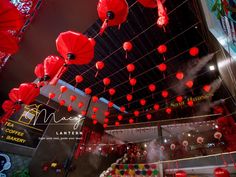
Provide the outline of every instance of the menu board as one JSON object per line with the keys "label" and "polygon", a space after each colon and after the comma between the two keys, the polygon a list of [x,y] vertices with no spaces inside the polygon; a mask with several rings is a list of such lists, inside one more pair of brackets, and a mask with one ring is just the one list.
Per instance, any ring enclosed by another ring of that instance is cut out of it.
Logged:
{"label": "menu board", "polygon": [[56,111],[52,108],[46,105],[36,102],[32,103],[34,104],[22,106],[22,109],[11,116],[10,118],[1,129],[0,138],[1,141],[5,141],[11,143],[17,144],[34,148],[36,148],[47,127],[49,121],[50,121],[51,117],[49,116],[45,122],[45,120],[46,112],[48,116]]}

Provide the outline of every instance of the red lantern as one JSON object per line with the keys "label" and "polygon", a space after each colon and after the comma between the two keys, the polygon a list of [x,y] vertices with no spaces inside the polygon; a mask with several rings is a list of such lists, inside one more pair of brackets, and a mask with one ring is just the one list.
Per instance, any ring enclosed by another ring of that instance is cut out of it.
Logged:
{"label": "red lantern", "polygon": [[176,99],[176,101],[180,103],[181,102],[183,101],[183,97],[181,96],[177,96]]}
{"label": "red lantern", "polygon": [[70,112],[74,109],[73,108],[70,104],[67,108],[67,111]]}
{"label": "red lantern", "polygon": [[70,101],[73,102],[78,98],[74,95],[71,95],[70,97]]}
{"label": "red lantern", "polygon": [[117,120],[115,123],[115,126],[119,126],[120,124]]}
{"label": "red lantern", "polygon": [[97,96],[93,96],[92,98],[92,102],[96,103],[98,101],[98,97]]}
{"label": "red lantern", "polygon": [[217,177],[230,177],[230,174],[226,169],[218,167],[218,169],[217,167],[214,171],[214,176]]}
{"label": "red lantern", "polygon": [[109,121],[108,117],[107,119],[106,117],[104,120],[104,123],[108,123]]}
{"label": "red lantern", "polygon": [[133,78],[129,80],[130,82],[131,87],[132,85],[132,93],[133,91],[133,87],[136,85],[137,81],[135,78]]}
{"label": "red lantern", "polygon": [[156,103],[156,105],[155,103],[153,107],[155,111],[158,111],[160,107],[160,105]]}
{"label": "red lantern", "polygon": [[61,105],[59,106],[64,106],[65,104],[65,100],[60,100],[59,104]]}
{"label": "red lantern", "polygon": [[183,72],[178,72],[176,73],[176,77],[178,80],[182,80],[184,77],[184,76]]}
{"label": "red lantern", "polygon": [[93,107],[93,111],[95,114],[98,110],[98,107]]}
{"label": "red lantern", "polygon": [[166,108],[166,110],[165,110],[167,114],[171,114],[172,111],[171,108]]}
{"label": "red lantern", "polygon": [[120,109],[121,112],[125,112],[125,110],[126,110],[124,106],[121,106]]}
{"label": "red lantern", "polygon": [[128,56],[127,57],[127,52],[130,52],[132,50],[133,46],[131,42],[128,41],[123,43],[123,48],[126,53],[126,60]]}
{"label": "red lantern", "polygon": [[163,44],[159,46],[158,47],[157,49],[158,53],[163,54],[167,52],[167,46]]}
{"label": "red lantern", "polygon": [[139,116],[140,112],[137,110],[134,111],[134,116],[137,117]]}
{"label": "red lantern", "polygon": [[96,114],[92,114],[91,117],[92,119],[96,119]]}
{"label": "red lantern", "polygon": [[110,101],[108,103],[108,107],[111,108],[113,107],[114,103]]}
{"label": "red lantern", "polygon": [[146,100],[145,99],[141,99],[140,101],[140,105],[143,106],[146,104]]}
{"label": "red lantern", "polygon": [[106,127],[109,125],[105,124],[103,126],[104,128],[108,128]]}
{"label": "red lantern", "polygon": [[126,66],[127,70],[129,73],[129,80],[131,77],[131,73],[134,72],[135,68],[135,65],[131,63],[132,64],[129,64]]}
{"label": "red lantern", "polygon": [[56,96],[55,93],[51,92],[50,92],[48,97],[50,98],[48,99],[52,99]]}
{"label": "red lantern", "polygon": [[152,115],[151,114],[147,114],[146,117],[149,121],[150,120],[152,119]]}
{"label": "red lantern", "polygon": [[198,55],[199,53],[199,49],[196,47],[192,47],[191,49],[190,47],[189,54],[194,57]]}
{"label": "red lantern", "polygon": [[120,122],[123,118],[123,116],[122,115],[118,115],[117,117]]}
{"label": "red lantern", "polygon": [[132,101],[133,97],[131,94],[127,94],[126,97],[127,101],[130,101],[128,102]]}
{"label": "red lantern", "polygon": [[56,44],[57,50],[64,58],[65,59],[67,64],[75,64],[82,65],[90,63],[94,56],[94,41],[91,40],[87,38],[88,37],[82,34],[83,33],[78,33],[71,31],[68,31],[60,33],[56,40]]}
{"label": "red lantern", "polygon": [[110,96],[113,96],[116,92],[117,91],[113,88],[110,88],[109,91]]}
{"label": "red lantern", "polygon": [[85,93],[86,95],[90,95],[92,92],[91,88],[87,87],[89,88],[85,88]]}
{"label": "red lantern", "polygon": [[186,87],[191,88],[193,87],[193,81],[192,80],[188,80],[185,84]]}
{"label": "red lantern", "polygon": [[130,118],[129,121],[130,124],[133,124],[134,123],[134,119]]}
{"label": "red lantern", "polygon": [[[148,87],[150,91],[150,92],[154,92],[155,92],[156,88],[155,84],[150,84]],[[154,97],[153,93],[152,94],[152,98],[154,98]]]}
{"label": "red lantern", "polygon": [[84,110],[82,110],[81,113],[82,116],[85,116],[87,112]]}
{"label": "red lantern", "polygon": [[20,101],[27,105],[31,104],[40,93],[40,90],[35,83],[24,83],[20,85],[18,94],[18,98],[19,100],[17,101]]}
{"label": "red lantern", "polygon": [[162,92],[162,96],[163,98],[167,98],[169,94],[167,90],[163,90]]}
{"label": "red lantern", "polygon": [[19,98],[19,88],[15,88],[11,89],[11,90],[8,95],[11,101],[15,102],[13,103],[21,102],[22,104],[22,102]]}
{"label": "red lantern", "polygon": [[109,111],[105,111],[104,114],[106,117],[109,116],[110,112]]}
{"label": "red lantern", "polygon": [[157,6],[157,4],[155,0],[138,0],[138,2],[142,4],[144,7],[149,8],[156,8]]}
{"label": "red lantern", "polygon": [[99,71],[103,69],[104,67],[104,62],[102,61],[97,61],[95,65],[97,70],[97,73],[96,71],[95,77],[97,77]]}
{"label": "red lantern", "polygon": [[185,171],[181,170],[175,172],[175,177],[187,177],[187,175]]}
{"label": "red lantern", "polygon": [[74,87],[74,88],[78,87],[76,86],[83,81],[83,76],[81,75],[76,75],[75,79],[76,83]]}
{"label": "red lantern", "polygon": [[65,86],[61,86],[60,88],[60,92],[61,92],[58,98],[59,99],[60,99],[63,93],[67,91],[67,87]]}
{"label": "red lantern", "polygon": [[104,0],[99,0],[97,7],[98,14],[99,18],[103,21],[103,24],[100,30],[100,36],[108,26],[114,26],[119,25],[126,21],[128,14],[128,7],[129,9],[127,2],[124,0],[114,0],[110,1]]}
{"label": "red lantern", "polygon": [[64,64],[64,60],[61,58],[60,57],[51,55],[44,59],[44,81],[52,80],[57,74],[63,66]]}
{"label": "red lantern", "polygon": [[188,106],[192,107],[194,104],[192,100],[190,100],[187,102]]}
{"label": "red lantern", "polygon": [[161,0],[157,0],[158,14],[157,24],[159,27],[163,27],[165,32],[165,28],[164,28],[168,23],[169,19],[168,18],[166,9],[163,4]]}
{"label": "red lantern", "polygon": [[210,92],[211,88],[211,86],[209,85],[205,85],[204,84],[203,89],[205,92]]}
{"label": "red lantern", "polygon": [[78,108],[81,109],[84,105],[84,103],[83,102],[79,102],[78,104]]}
{"label": "red lantern", "polygon": [[[158,71],[165,72],[167,68],[167,67],[165,63],[160,63],[162,64],[157,65],[157,68],[160,70]],[[165,74],[163,74],[164,79],[165,78]]]}
{"label": "red lantern", "polygon": [[104,88],[104,93],[107,85],[108,86],[110,83],[110,79],[108,77],[103,79],[103,83],[105,87]]}
{"label": "red lantern", "polygon": [[40,82],[41,81],[44,79],[44,65],[42,63],[37,65],[36,66],[34,70],[35,75],[36,75]]}
{"label": "red lantern", "polygon": [[97,120],[93,120],[93,124],[96,125],[97,124]]}
{"label": "red lantern", "polygon": [[17,111],[21,108],[21,106],[17,104],[16,105],[13,101],[9,100],[5,100],[2,105],[2,110],[3,108],[4,112]]}

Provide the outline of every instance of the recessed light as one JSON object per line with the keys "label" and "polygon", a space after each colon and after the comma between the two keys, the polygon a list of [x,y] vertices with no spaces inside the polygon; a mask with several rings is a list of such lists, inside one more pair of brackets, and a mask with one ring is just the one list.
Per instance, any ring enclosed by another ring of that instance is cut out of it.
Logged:
{"label": "recessed light", "polygon": [[215,66],[214,65],[210,65],[209,68],[210,71],[214,71],[215,70]]}

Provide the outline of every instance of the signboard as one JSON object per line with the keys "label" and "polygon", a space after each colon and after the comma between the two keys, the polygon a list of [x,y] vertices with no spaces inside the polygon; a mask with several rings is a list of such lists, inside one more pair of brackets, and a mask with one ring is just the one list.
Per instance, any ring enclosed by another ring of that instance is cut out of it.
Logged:
{"label": "signboard", "polygon": [[[47,110],[47,114],[50,115],[50,114],[55,112],[55,110],[48,106],[37,102],[34,102],[36,103],[26,106],[25,106],[19,111],[14,114],[5,124],[1,129],[0,140],[8,142],[26,146],[34,148],[36,148],[47,127],[47,123],[45,123],[44,119],[45,115],[43,114],[38,114],[43,110]],[[35,119],[37,119],[37,123],[35,125]],[[48,122],[51,120],[46,120]],[[47,118],[51,119],[51,117]]]}

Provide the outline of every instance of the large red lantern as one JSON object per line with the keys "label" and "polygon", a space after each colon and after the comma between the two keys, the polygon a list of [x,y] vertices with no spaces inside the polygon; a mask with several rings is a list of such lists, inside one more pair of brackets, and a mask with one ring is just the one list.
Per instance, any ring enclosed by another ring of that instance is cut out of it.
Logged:
{"label": "large red lantern", "polygon": [[196,47],[192,47],[191,49],[190,47],[189,53],[191,56],[196,57],[199,53],[199,49]]}
{"label": "large red lantern", "polygon": [[39,80],[40,81],[42,81],[44,78],[44,67],[43,63],[36,65],[35,70],[34,68],[34,72],[36,76]]}
{"label": "large red lantern", "polygon": [[102,61],[97,61],[95,65],[95,66],[97,70],[96,75],[95,73],[95,77],[97,77],[99,71],[103,69],[104,67],[104,62]]}
{"label": "large red lantern", "polygon": [[176,77],[178,80],[182,80],[184,77],[184,73],[182,72],[178,72],[176,73]]}
{"label": "large red lantern", "polygon": [[181,170],[175,172],[175,177],[187,177],[187,175],[185,171]]}
{"label": "large red lantern", "polygon": [[99,18],[103,21],[103,24],[100,30],[100,34],[102,34],[108,25],[109,26],[116,26],[121,24],[126,21],[128,14],[128,10],[129,8],[127,2],[124,0],[99,0],[97,7],[98,14]]}
{"label": "large red lantern", "polygon": [[217,177],[230,177],[230,174],[226,169],[218,167],[218,169],[217,167],[214,171],[214,176]]}
{"label": "large red lantern", "polygon": [[[19,48],[18,45],[18,43],[17,38],[16,38],[9,33],[5,31],[0,31],[0,51],[5,53],[8,54],[13,54],[17,52]],[[1,22],[1,18],[0,20]],[[1,23],[0,25],[1,27]]]}
{"label": "large red lantern", "polygon": [[85,91],[84,89],[86,95],[90,95],[92,93],[92,89],[88,87],[86,89],[85,87]]}
{"label": "large red lantern", "polygon": [[66,61],[67,64],[75,64],[82,65],[90,63],[94,56],[94,41],[90,39],[86,36],[81,33],[79,33],[71,31],[68,31],[60,33],[56,40],[56,44],[57,50]]}
{"label": "large red lantern", "polygon": [[18,31],[23,27],[24,21],[23,15],[17,9],[10,1],[6,0],[1,0],[0,3],[0,8],[1,6],[0,13],[0,31],[7,31],[9,30]]}
{"label": "large red lantern", "polygon": [[123,43],[123,48],[126,53],[126,60],[128,58],[127,53],[131,51],[133,47],[132,43],[128,41]]}

